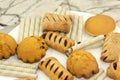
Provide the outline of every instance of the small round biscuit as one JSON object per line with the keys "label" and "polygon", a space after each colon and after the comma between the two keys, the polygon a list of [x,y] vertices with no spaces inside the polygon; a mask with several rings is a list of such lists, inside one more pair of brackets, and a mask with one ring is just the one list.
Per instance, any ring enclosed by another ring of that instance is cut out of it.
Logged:
{"label": "small round biscuit", "polygon": [[112,62],[108,68],[107,71],[107,75],[113,79],[116,80],[120,80],[120,61],[114,61],[116,62]]}
{"label": "small round biscuit", "polygon": [[79,78],[83,77],[88,78],[89,78],[94,74],[95,74],[99,71],[97,62],[95,58],[91,55],[91,53],[81,50],[77,50],[73,52],[72,52],[70,56],[68,57],[67,64],[67,69],[74,75]]}
{"label": "small round biscuit", "polygon": [[93,36],[95,36],[107,34],[111,32],[115,29],[116,25],[115,21],[109,16],[105,15],[95,15],[97,16],[93,16],[88,19],[85,23],[85,31],[89,34]]}
{"label": "small round biscuit", "polygon": [[15,40],[12,36],[9,35],[4,33],[0,33],[0,59],[6,58],[4,59],[6,59],[10,57],[10,56],[15,54],[16,52],[17,44]]}
{"label": "small round biscuit", "polygon": [[45,42],[43,38],[35,36],[33,36],[25,38],[23,41],[22,40],[18,46],[17,51],[18,58],[22,60],[24,62],[28,62],[32,63],[38,61],[46,54],[46,49],[47,51],[48,47]]}

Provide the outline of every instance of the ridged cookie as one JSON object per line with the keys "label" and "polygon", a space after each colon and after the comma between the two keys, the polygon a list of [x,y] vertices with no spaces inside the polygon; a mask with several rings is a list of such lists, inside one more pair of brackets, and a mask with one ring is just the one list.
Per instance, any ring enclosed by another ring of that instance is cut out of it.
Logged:
{"label": "ridged cookie", "polygon": [[98,66],[96,59],[95,60],[94,56],[90,55],[92,54],[83,50],[75,50],[75,51],[71,53],[72,54],[68,57],[67,64],[67,69],[74,75],[79,78],[83,77],[88,78],[89,78],[95,74],[98,73],[99,69]]}
{"label": "ridged cookie", "polygon": [[48,47],[45,42],[43,38],[35,36],[30,36],[32,37],[28,37],[26,38],[22,41],[21,42],[18,46],[17,50],[17,54],[18,58],[22,60],[24,62],[28,62],[32,63],[38,61],[46,54],[46,49],[47,51]]}
{"label": "ridged cookie", "polygon": [[17,44],[13,37],[9,35],[4,33],[0,33],[0,59],[1,59],[5,58],[6,59],[10,57],[10,56],[15,54],[16,52]]}

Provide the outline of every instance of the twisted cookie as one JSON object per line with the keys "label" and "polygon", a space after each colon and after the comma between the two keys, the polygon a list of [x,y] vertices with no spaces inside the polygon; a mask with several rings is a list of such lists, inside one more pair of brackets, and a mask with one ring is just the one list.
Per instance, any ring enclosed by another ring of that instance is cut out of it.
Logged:
{"label": "twisted cookie", "polygon": [[74,45],[74,41],[70,39],[67,37],[61,35],[55,32],[47,32],[47,33],[44,37],[45,40],[48,45],[53,48],[63,53],[65,53],[66,52],[68,48],[72,47]]}
{"label": "twisted cookie", "polygon": [[50,80],[73,80],[73,76],[59,63],[58,60],[53,57],[50,57],[46,59],[45,60],[40,62],[39,64],[39,68],[43,71],[44,71],[47,76],[50,77]]}

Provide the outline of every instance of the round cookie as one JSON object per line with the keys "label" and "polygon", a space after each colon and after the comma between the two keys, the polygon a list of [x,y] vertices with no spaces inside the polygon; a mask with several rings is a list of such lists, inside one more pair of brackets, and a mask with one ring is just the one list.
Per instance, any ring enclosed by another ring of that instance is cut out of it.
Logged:
{"label": "round cookie", "polygon": [[47,51],[48,47],[45,42],[43,38],[35,36],[33,36],[25,38],[23,41],[22,40],[18,46],[17,51],[18,58],[22,60],[24,62],[28,62],[32,63],[38,61],[46,54],[46,49]]}
{"label": "round cookie", "polygon": [[104,15],[95,15],[97,16],[93,16],[88,19],[85,23],[85,26],[84,27],[86,32],[91,35],[94,36],[96,36],[104,34],[108,34],[108,33],[113,31],[114,30],[116,26],[115,22],[110,16]]}
{"label": "round cookie", "polygon": [[117,61],[113,62],[112,62],[108,68],[107,71],[107,75],[115,80],[120,80],[120,61],[117,62]]}
{"label": "round cookie", "polygon": [[12,36],[9,35],[4,33],[0,33],[0,59],[6,58],[4,59],[6,59],[10,57],[10,56],[15,54],[16,52],[17,44],[15,40]]}
{"label": "round cookie", "polygon": [[83,77],[88,78],[92,77],[91,76],[99,71],[97,62],[95,58],[91,55],[92,54],[82,50],[77,50],[73,52],[72,52],[70,56],[68,57],[67,64],[67,69],[74,75],[79,78]]}

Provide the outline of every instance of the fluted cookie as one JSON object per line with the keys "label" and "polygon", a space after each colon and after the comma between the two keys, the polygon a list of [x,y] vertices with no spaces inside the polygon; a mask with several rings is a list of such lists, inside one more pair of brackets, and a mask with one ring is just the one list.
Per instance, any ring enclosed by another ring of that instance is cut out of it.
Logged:
{"label": "fluted cookie", "polygon": [[73,76],[70,74],[72,73],[70,73],[59,63],[57,59],[53,57],[48,57],[50,58],[46,58],[43,62],[42,60],[39,64],[39,69],[41,69],[50,79],[51,80],[73,80]]}
{"label": "fluted cookie", "polygon": [[91,53],[81,50],[75,50],[75,51],[71,53],[72,54],[68,57],[67,64],[67,69],[74,75],[79,78],[83,77],[87,78],[91,78],[89,77],[93,76],[93,74],[95,74],[99,71],[97,62],[95,58],[91,55]]}
{"label": "fluted cookie", "polygon": [[56,31],[67,32],[67,34],[70,30],[70,26],[72,23],[72,16],[66,15],[61,15],[48,13],[46,14],[45,15],[43,19],[43,31]]}
{"label": "fluted cookie", "polygon": [[47,33],[44,37],[45,40],[48,45],[49,46],[63,53],[65,53],[66,52],[68,48],[72,47],[74,45],[74,41],[69,38],[65,36],[62,36],[62,35],[55,32],[47,32]]}
{"label": "fluted cookie", "polygon": [[120,61],[117,62],[117,61],[113,62],[109,65],[109,66],[107,70],[107,75],[115,80],[120,80]]}
{"label": "fluted cookie", "polygon": [[120,33],[110,33],[107,35],[106,36],[102,50],[101,59],[102,60],[106,62],[111,62],[119,59],[120,53],[120,45],[119,47],[120,43]]}
{"label": "fluted cookie", "polygon": [[32,37],[28,37],[26,38],[22,41],[21,42],[18,46],[17,51],[18,58],[22,60],[24,62],[30,62],[30,63],[38,61],[46,54],[46,49],[47,51],[48,47],[45,42],[43,38],[35,36],[30,36]]}
{"label": "fluted cookie", "polygon": [[10,56],[15,54],[16,52],[17,44],[15,40],[12,36],[9,35],[4,33],[0,33],[0,59],[6,58],[4,59],[6,59],[10,57]]}

